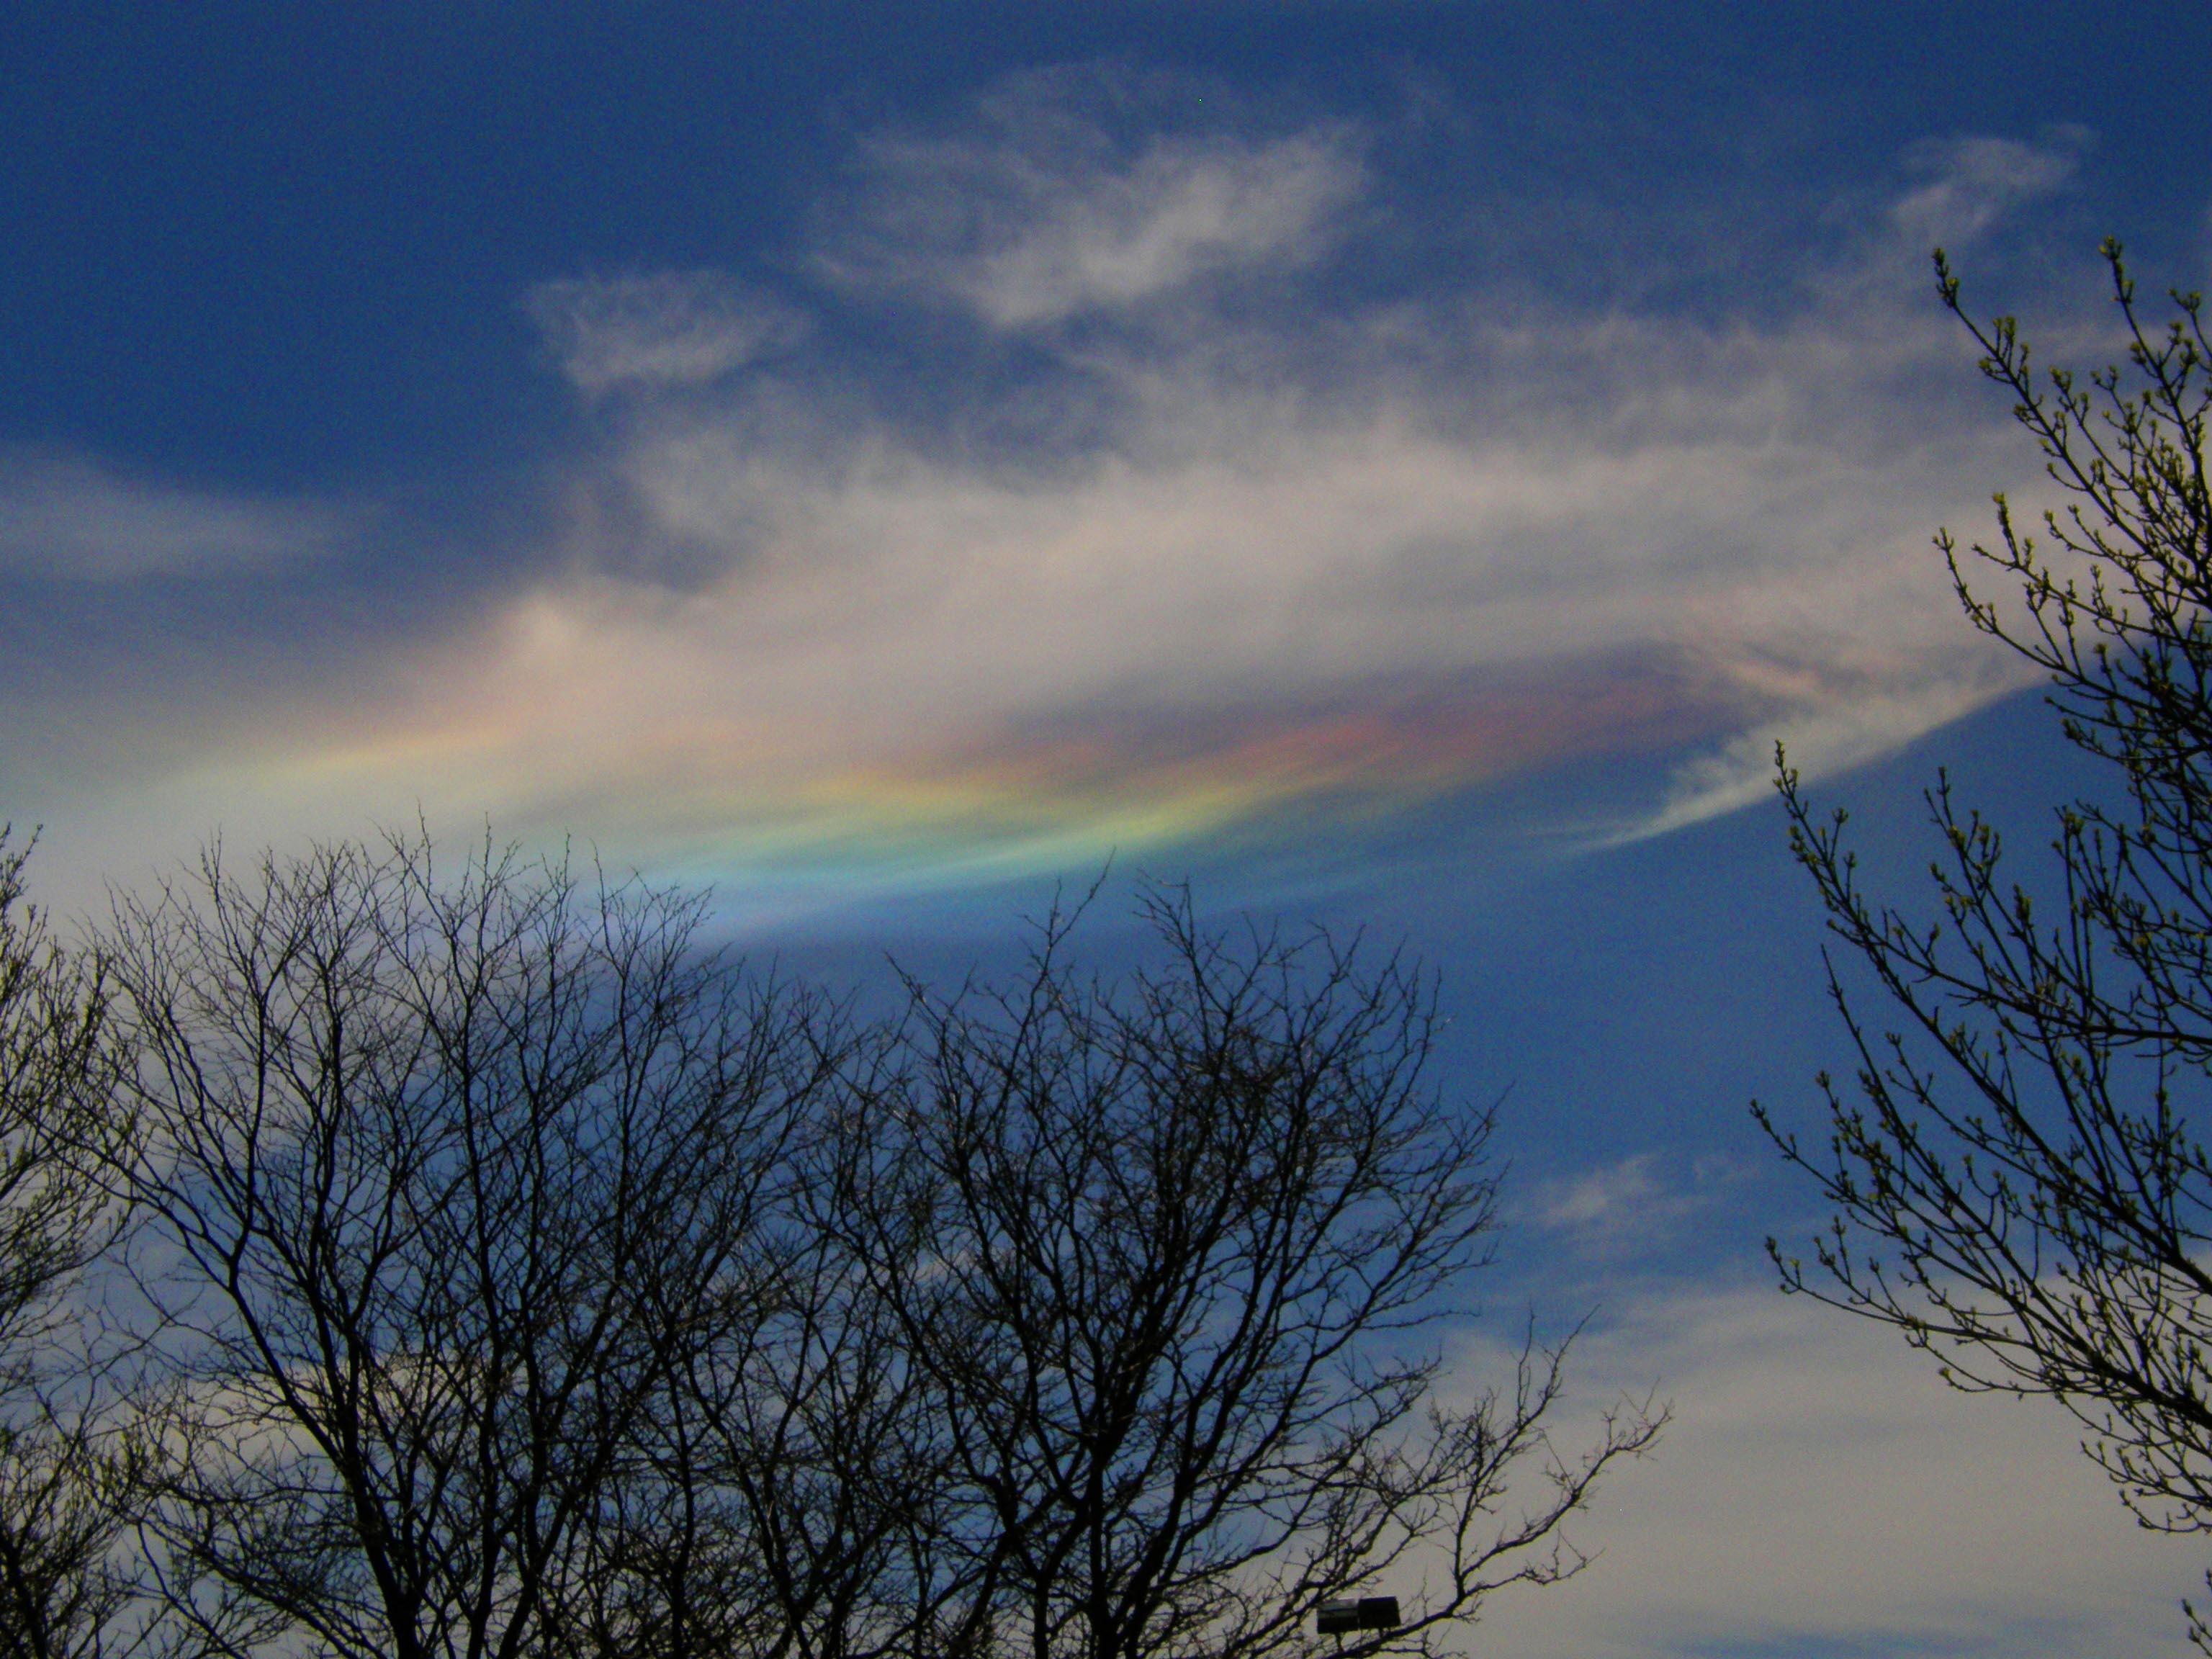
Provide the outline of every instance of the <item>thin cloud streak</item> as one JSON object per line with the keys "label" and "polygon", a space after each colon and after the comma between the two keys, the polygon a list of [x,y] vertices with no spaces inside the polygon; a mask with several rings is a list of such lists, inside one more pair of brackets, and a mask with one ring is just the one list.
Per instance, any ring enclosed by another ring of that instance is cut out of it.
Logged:
{"label": "thin cloud streak", "polygon": [[545,338],[564,376],[585,395],[595,397],[619,388],[654,390],[708,384],[762,358],[793,347],[806,331],[803,318],[788,307],[714,270],[555,279],[537,284],[525,297],[523,307]]}
{"label": "thin cloud streak", "polygon": [[327,504],[283,501],[176,487],[128,477],[92,460],[60,453],[0,454],[0,575],[69,582],[119,583],[150,577],[198,577],[267,571],[336,555],[350,544],[358,531],[355,514]]}

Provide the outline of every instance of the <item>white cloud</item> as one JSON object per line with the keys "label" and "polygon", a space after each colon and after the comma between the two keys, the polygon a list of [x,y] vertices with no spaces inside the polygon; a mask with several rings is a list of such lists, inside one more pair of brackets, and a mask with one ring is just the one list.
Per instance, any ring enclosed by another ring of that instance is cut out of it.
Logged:
{"label": "white cloud", "polygon": [[1979,237],[2006,214],[2022,204],[2057,192],[2070,183],[2077,170],[2076,151],[2087,142],[2086,131],[2072,127],[2061,131],[2052,143],[2039,144],[1981,135],[1923,141],[1908,152],[1907,162],[1927,180],[1903,196],[1890,209],[1890,222],[1916,258],[1939,243],[1954,249]]}
{"label": "white cloud", "polygon": [[[1524,317],[1508,325],[1449,307],[1294,343],[1260,337],[1190,353],[1176,338],[1141,343],[1031,395],[1085,399],[1081,441],[994,453],[878,414],[836,425],[758,398],[670,404],[617,434],[565,536],[565,564],[478,627],[416,653],[376,742],[332,746],[301,713],[299,762],[267,775],[277,793],[347,786],[402,814],[419,798],[492,814],[505,826],[566,826],[648,856],[774,818],[798,844],[833,840],[830,794],[857,812],[960,813],[963,789],[1030,811],[1079,769],[1102,794],[1094,836],[1130,848],[1188,818],[1114,819],[1124,737],[1228,710],[1347,706],[1513,676],[1524,733],[1489,732],[1480,692],[1459,696],[1468,776],[1503,754],[1535,763],[1609,684],[1662,733],[1712,741],[1654,813],[1662,827],[1731,807],[1761,793],[1774,729],[1811,769],[1863,758],[1978,706],[2012,682],[1964,624],[1925,536],[1939,522],[1972,522],[1983,489],[2018,463],[1997,411],[1923,402],[1929,372],[1954,368],[1934,325],[1816,313],[1760,331],[1627,318]],[[1073,733],[1076,751],[1019,778],[993,769],[1044,729]],[[1206,775],[1188,788],[1231,795],[1250,778]],[[637,572],[693,572],[677,587]],[[1300,757],[1278,759],[1293,794]]]}
{"label": "white cloud", "polygon": [[[1356,137],[1123,133],[1085,104],[1055,127],[1032,85],[973,133],[882,141],[878,153],[905,156],[926,179],[979,179],[973,205],[949,187],[907,192],[921,215],[953,211],[953,229],[898,243],[867,196],[861,226],[823,233],[841,258],[872,247],[882,280],[927,281],[1008,324],[1175,292],[1176,305],[1127,309],[1115,330],[1037,331],[1013,386],[950,348],[904,385],[875,386],[823,342],[763,379],[727,374],[767,337],[749,295],[698,274],[546,285],[532,301],[586,389],[629,388],[635,410],[563,484],[571,516],[526,587],[405,654],[381,702],[349,681],[343,708],[290,698],[198,784],[234,823],[262,798],[405,817],[418,801],[525,832],[571,828],[631,857],[731,873],[763,845],[824,858],[876,834],[908,847],[1004,849],[1048,864],[1157,845],[1376,769],[1383,787],[1438,787],[1619,748],[1695,744],[1669,792],[1622,834],[1663,830],[1763,798],[1776,734],[1810,774],[1874,757],[2018,684],[2017,667],[1966,627],[1928,534],[1984,521],[1986,495],[2034,465],[1916,275],[1879,271],[1890,245],[1756,322],[1510,306],[1481,292],[1330,313],[1307,296],[1214,307],[1205,262],[1314,246],[1358,176]],[[2032,157],[1964,146],[1952,157],[1960,185],[2039,177]]]}
{"label": "white cloud", "polygon": [[2016,659],[1977,651],[1948,660],[1942,658],[1884,684],[1849,688],[1820,702],[1810,701],[1770,725],[1738,733],[1677,768],[1664,799],[1650,814],[1606,838],[1611,845],[1643,839],[1774,798],[1778,747],[1791,768],[1811,779],[1871,763],[2006,693],[2035,683],[2036,676]]}
{"label": "white cloud", "polygon": [[538,283],[525,297],[525,308],[543,333],[571,383],[590,396],[617,387],[663,388],[708,383],[770,353],[790,348],[804,335],[804,322],[791,309],[716,272],[702,270],[562,279]]}
{"label": "white cloud", "polygon": [[630,438],[610,471],[628,538],[684,546],[719,574],[679,597],[609,572],[579,575],[533,594],[503,642],[472,646],[473,702],[532,709],[578,754],[600,738],[626,750],[652,719],[751,730],[786,763],[872,763],[1076,714],[1290,702],[1493,672],[1583,675],[1609,660],[1660,661],[1706,720],[1732,721],[1656,810],[1661,827],[1729,808],[1763,792],[1777,731],[1811,772],[1867,758],[1973,708],[2018,682],[1965,625],[1925,538],[1936,523],[1973,520],[1984,487],[2018,464],[1995,409],[1977,423],[1915,403],[1930,359],[1949,368],[1932,329],[1812,316],[1763,334],[1627,319],[1532,319],[1504,338],[1455,312],[1424,319],[1420,351],[1364,336],[1337,343],[1322,387],[1289,352],[1223,365],[1164,351],[1112,367],[1111,415],[1089,447],[994,459],[878,421],[827,442],[815,428],[784,434],[758,407],[663,422]]}
{"label": "white cloud", "polygon": [[[1766,797],[1777,737],[1810,776],[1874,758],[2024,684],[2018,663],[1966,629],[1927,538],[1937,524],[1977,522],[1991,487],[2018,480],[2033,459],[1961,367],[1959,342],[1913,276],[1889,271],[1887,232],[1854,280],[1811,282],[1801,311],[1764,326],[1563,312],[1500,314],[1477,298],[1351,318],[1194,328],[1181,317],[1073,350],[1022,393],[1048,439],[1011,453],[971,447],[960,435],[983,412],[945,388],[931,427],[851,412],[840,429],[744,403],[655,423],[610,461],[628,538],[666,541],[720,574],[678,604],[607,574],[533,595],[528,616],[594,647],[610,682],[560,706],[629,735],[651,710],[680,710],[705,726],[792,732],[790,749],[864,768],[1074,716],[1304,700],[1507,670],[1586,678],[1595,664],[1660,663],[1714,735],[1627,836],[1658,832]],[[1280,252],[1313,237],[1358,180],[1350,140],[1314,133],[1265,145],[1201,135],[1117,145],[1084,106],[1054,112],[1024,82],[968,136],[878,140],[861,226],[835,244],[846,273],[936,287],[1003,325],[1039,322],[1171,289],[1215,256]],[[1989,216],[2065,179],[2068,155],[1997,140],[1926,146],[1893,222]],[[513,658],[501,704],[550,706]]]}
{"label": "white cloud", "polygon": [[1117,310],[1234,273],[1295,268],[1327,245],[1336,215],[1360,191],[1364,173],[1347,131],[1320,127],[1273,138],[1244,137],[1218,130],[1118,141],[1094,104],[1124,88],[1116,77],[1064,73],[1023,79],[985,104],[981,132],[879,134],[861,149],[858,209],[819,259],[822,270],[856,290],[906,290],[969,310],[995,327],[1014,329],[1058,323],[1085,312]]}
{"label": "white cloud", "polygon": [[267,569],[333,553],[349,543],[356,529],[352,516],[330,507],[173,487],[128,478],[97,463],[66,455],[0,454],[0,573],[67,580],[112,582],[152,575],[195,576]]}
{"label": "white cloud", "polygon": [[1627,1258],[1668,1243],[1683,1223],[1709,1205],[1712,1183],[1727,1178],[1729,1172],[1716,1166],[1690,1170],[1686,1181],[1671,1178],[1657,1153],[1642,1152],[1571,1177],[1553,1180],[1537,1188],[1522,1211],[1535,1227],[1560,1238],[1581,1255]]}
{"label": "white cloud", "polygon": [[[1492,1602],[1471,1649],[1530,1659],[1652,1659],[1836,1651],[2005,1659],[2060,1653],[2079,1659],[2186,1653],[2179,1601],[2201,1589],[2201,1546],[2142,1533],[2078,1448],[2073,1420],[2051,1403],[1958,1395],[1889,1332],[1762,1286],[1729,1293],[1659,1285],[1616,1290],[1633,1300],[1625,1317],[1584,1340],[1574,1370],[1587,1406],[1658,1384],[1675,1418],[1652,1460],[1620,1471],[1573,1535],[1601,1557],[1583,1576],[1550,1591],[1505,1593]],[[1495,1375],[1500,1355],[1470,1351],[1466,1375]]]}

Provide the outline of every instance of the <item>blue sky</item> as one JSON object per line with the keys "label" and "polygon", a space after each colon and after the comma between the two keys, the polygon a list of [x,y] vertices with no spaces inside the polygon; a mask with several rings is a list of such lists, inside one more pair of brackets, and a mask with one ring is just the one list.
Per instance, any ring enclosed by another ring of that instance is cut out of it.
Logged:
{"label": "blue sky", "polygon": [[1498,1610],[1482,1638],[1524,1654],[2163,1652],[2199,1563],[2133,1531],[2054,1414],[1948,1398],[1908,1356],[1770,1291],[1759,1241],[1813,1219],[1749,1126],[1747,1099],[1808,1109],[1812,1070],[1842,1058],[1818,978],[1819,922],[1785,854],[1767,776],[1779,737],[1826,794],[1864,811],[1874,856],[1910,883],[1916,791],[1944,763],[2027,831],[2073,769],[2016,666],[1964,628],[1927,538],[1984,527],[1991,489],[2036,499],[2035,465],[1932,297],[1928,249],[1949,246],[1979,307],[2016,311],[2057,359],[2111,353],[2095,242],[2124,235],[2154,287],[2202,285],[2212,260],[2212,19],[2194,5],[945,4],[15,7],[0,31],[0,815],[43,826],[46,896],[79,913],[218,833],[248,846],[401,822],[594,845],[611,863],[716,884],[727,927],[833,975],[995,951],[1058,882],[1188,877],[1205,902],[1402,936],[1444,974],[1453,1088],[1504,1098],[1516,1229],[1492,1305],[1596,1314],[1586,1375],[1676,1398],[1678,1429],[1583,1528],[1607,1557],[1572,1587]]}

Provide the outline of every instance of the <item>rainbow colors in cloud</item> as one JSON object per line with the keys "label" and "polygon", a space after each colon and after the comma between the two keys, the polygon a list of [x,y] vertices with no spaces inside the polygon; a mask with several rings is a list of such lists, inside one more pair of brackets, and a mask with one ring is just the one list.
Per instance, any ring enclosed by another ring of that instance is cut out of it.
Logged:
{"label": "rainbow colors in cloud", "polygon": [[[830,349],[797,304],[705,270],[551,279],[526,301],[568,376],[584,441],[554,471],[531,557],[409,638],[378,638],[316,683],[230,686],[218,738],[116,784],[161,824],[258,838],[428,817],[538,839],[576,835],[620,862],[745,882],[797,870],[933,882],[983,872],[1062,868],[1280,826],[1360,821],[1511,776],[1637,754],[1687,757],[1599,839],[1683,823],[1763,795],[1777,735],[1810,770],[1864,760],[2008,690],[2011,667],[1966,637],[1925,538],[1937,523],[1977,521],[1979,489],[2012,459],[2001,413],[1930,401],[1954,377],[1954,341],[1893,276],[1926,214],[1885,228],[1797,309],[1759,325],[1495,306],[1476,293],[1317,316],[1270,285],[1354,255],[1345,228],[1370,178],[1358,136],[1340,127],[1251,139],[1221,132],[1068,149],[1064,109],[1042,160],[1016,99],[975,131],[862,146],[863,186],[813,255],[821,307],[927,307],[979,369],[886,389]],[[1980,223],[2033,167],[1964,150],[1942,198]],[[967,241],[914,240],[900,205],[935,188],[968,192]],[[998,364],[1018,349],[1026,368],[1011,410]]]}

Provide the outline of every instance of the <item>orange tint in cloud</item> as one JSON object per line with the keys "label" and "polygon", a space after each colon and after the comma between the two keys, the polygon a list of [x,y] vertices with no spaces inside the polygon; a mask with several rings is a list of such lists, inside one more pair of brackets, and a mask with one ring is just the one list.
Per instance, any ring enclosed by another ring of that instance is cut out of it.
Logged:
{"label": "orange tint in cloud", "polygon": [[[1767,797],[1777,738],[1809,776],[1867,761],[2015,688],[2018,667],[1966,629],[1926,538],[1936,524],[1973,524],[2018,456],[2002,410],[1952,401],[1960,343],[1923,296],[1923,191],[1869,228],[1862,247],[1772,318],[1724,319],[1504,306],[1477,292],[1343,317],[1221,310],[1237,270],[1321,257],[1369,177],[1357,143],[1320,129],[1297,143],[1155,147],[1128,173],[1010,190],[984,243],[925,252],[856,227],[817,252],[850,303],[906,295],[1027,343],[1020,441],[991,442],[1003,386],[952,382],[921,406],[869,394],[735,280],[691,270],[538,284],[530,304],[600,423],[566,462],[530,568],[403,637],[347,641],[281,686],[209,666],[208,714],[160,754],[125,753],[98,778],[65,755],[71,809],[121,847],[225,831],[246,842],[425,817],[546,842],[573,832],[621,865],[730,878],[794,870],[932,884],[984,870],[1063,868],[1226,834],[1363,819],[1498,779],[1633,753],[1671,761],[1599,836],[1656,833]],[[2020,145],[1953,166],[1942,201],[1983,219],[2064,167]],[[997,132],[959,175],[1018,184],[1036,174],[1018,132]],[[911,195],[917,149],[871,150],[893,205]]]}
{"label": "orange tint in cloud", "polygon": [[656,865],[726,878],[781,868],[931,868],[951,872],[1033,870],[1182,846],[1226,833],[1267,834],[1271,823],[1365,822],[1498,780],[1601,757],[1665,748],[1727,730],[1740,711],[1720,688],[1700,687],[1653,661],[1412,693],[1378,688],[1302,709],[1097,711],[809,772],[788,761],[762,768],[757,744],[735,730],[667,730],[580,789],[530,801],[524,816],[646,852]]}

